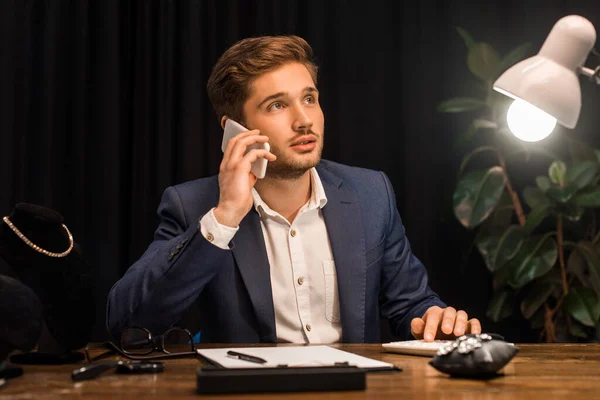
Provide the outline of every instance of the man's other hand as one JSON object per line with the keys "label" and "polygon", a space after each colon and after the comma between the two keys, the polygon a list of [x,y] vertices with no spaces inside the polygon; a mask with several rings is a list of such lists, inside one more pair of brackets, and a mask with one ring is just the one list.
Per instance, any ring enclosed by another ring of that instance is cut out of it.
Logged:
{"label": "man's other hand", "polygon": [[453,307],[448,307],[443,309],[437,306],[433,306],[426,311],[422,318],[414,318],[411,322],[411,333],[417,339],[423,339],[429,342],[442,339],[449,339],[461,336],[467,333],[477,334],[481,333],[481,326],[480,321],[474,318],[469,320],[466,312],[461,310],[457,311]]}

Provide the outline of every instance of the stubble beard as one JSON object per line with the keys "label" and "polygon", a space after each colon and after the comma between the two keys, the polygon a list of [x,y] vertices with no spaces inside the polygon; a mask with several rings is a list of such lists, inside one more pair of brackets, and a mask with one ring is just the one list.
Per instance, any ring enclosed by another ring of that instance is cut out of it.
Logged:
{"label": "stubble beard", "polygon": [[321,159],[323,147],[323,142],[321,134],[317,140],[315,149],[308,153],[300,154],[297,160],[293,157],[289,157],[278,148],[272,146],[270,151],[278,157],[275,161],[268,163],[266,174],[267,178],[278,180],[295,180],[299,179],[309,170],[317,165]]}

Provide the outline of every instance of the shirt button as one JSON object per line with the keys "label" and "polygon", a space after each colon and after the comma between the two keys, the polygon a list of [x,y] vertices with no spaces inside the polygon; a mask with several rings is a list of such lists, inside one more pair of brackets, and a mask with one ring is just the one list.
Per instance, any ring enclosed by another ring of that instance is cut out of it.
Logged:
{"label": "shirt button", "polygon": [[299,277],[297,281],[299,285],[302,285],[304,281],[304,278],[303,277]]}
{"label": "shirt button", "polygon": [[206,238],[209,242],[213,242],[214,240],[214,235],[213,237],[212,233],[208,233],[206,237]]}
{"label": "shirt button", "polygon": [[290,234],[291,234],[292,237],[295,237],[296,235],[296,230],[291,230]]}
{"label": "shirt button", "polygon": [[307,324],[306,326],[306,330],[310,332],[312,328],[310,324]]}

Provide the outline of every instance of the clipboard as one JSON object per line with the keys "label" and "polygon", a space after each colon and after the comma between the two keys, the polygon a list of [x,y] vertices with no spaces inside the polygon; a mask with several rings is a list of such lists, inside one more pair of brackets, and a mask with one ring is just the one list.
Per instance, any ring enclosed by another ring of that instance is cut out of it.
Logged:
{"label": "clipboard", "polygon": [[[294,346],[197,349],[198,356],[211,366],[197,369],[197,391],[201,394],[236,393],[329,391],[348,390],[366,390],[366,373],[372,371],[402,371],[393,364],[364,357],[327,346],[320,346]],[[242,353],[248,358],[237,358],[229,356],[227,352]]]}
{"label": "clipboard", "polygon": [[[365,357],[324,345],[314,346],[291,346],[269,347],[224,348],[202,349],[195,350],[199,356],[213,366],[230,369],[258,369],[284,367],[333,367],[345,364],[369,371],[390,370],[401,370],[393,364]],[[263,359],[265,363],[255,363],[227,356],[232,351]]]}

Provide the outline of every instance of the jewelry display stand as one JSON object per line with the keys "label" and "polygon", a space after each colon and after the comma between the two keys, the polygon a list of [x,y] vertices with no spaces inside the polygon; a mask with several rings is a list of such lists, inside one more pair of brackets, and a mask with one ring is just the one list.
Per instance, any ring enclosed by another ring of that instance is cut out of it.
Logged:
{"label": "jewelry display stand", "polygon": [[0,219],[0,255],[9,270],[0,272],[18,279],[30,288],[39,298],[43,306],[43,324],[36,352],[12,355],[11,362],[23,364],[60,364],[81,361],[84,357],[83,353],[74,351],[85,346],[89,340],[95,319],[95,309],[90,271],[80,249],[69,230],[63,222],[63,217],[56,211],[35,204],[19,203],[14,208],[12,213]]}

